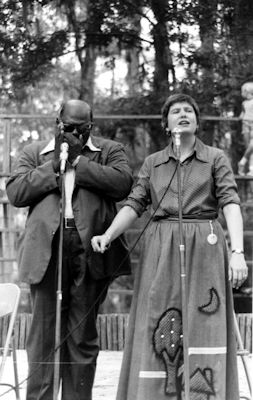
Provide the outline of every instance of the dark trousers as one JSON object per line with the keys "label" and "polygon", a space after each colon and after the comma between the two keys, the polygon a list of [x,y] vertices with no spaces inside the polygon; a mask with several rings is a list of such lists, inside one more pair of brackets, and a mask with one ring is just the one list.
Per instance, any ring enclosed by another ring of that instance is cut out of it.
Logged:
{"label": "dark trousers", "polygon": [[[64,229],[63,247],[62,280],[61,347],[60,353],[61,357],[60,375],[62,379],[62,400],[92,400],[92,389],[96,366],[96,361],[99,350],[96,320],[99,306],[105,299],[109,283],[109,279],[97,280],[92,279],[87,268],[85,253],[81,243],[79,235],[76,229]],[[32,309],[33,314],[31,326],[27,342],[27,350],[29,369],[27,387],[27,400],[53,400],[54,354],[56,307],[58,241],[57,234],[53,243],[53,254],[46,273],[42,281],[38,284],[31,285]]]}

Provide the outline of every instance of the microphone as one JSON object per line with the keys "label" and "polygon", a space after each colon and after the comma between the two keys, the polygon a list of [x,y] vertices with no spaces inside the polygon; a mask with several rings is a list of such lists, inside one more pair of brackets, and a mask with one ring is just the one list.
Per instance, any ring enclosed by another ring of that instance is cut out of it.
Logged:
{"label": "microphone", "polygon": [[68,157],[68,151],[69,147],[68,143],[64,142],[61,145],[60,160],[60,173],[63,174],[65,172],[66,164]]}
{"label": "microphone", "polygon": [[175,142],[174,141],[175,146],[176,154],[178,158],[180,158],[180,154],[181,138],[181,129],[177,127],[173,130],[172,134],[173,133],[174,134]]}

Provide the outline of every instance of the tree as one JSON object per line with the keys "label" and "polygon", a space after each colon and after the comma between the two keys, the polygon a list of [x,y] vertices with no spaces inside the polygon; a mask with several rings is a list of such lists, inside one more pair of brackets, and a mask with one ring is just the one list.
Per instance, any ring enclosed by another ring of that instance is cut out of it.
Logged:
{"label": "tree", "polygon": [[[125,58],[128,66],[126,82],[129,88],[127,95],[132,103],[131,96],[147,97],[142,103],[144,112],[159,112],[161,103],[168,94],[177,90],[184,90],[201,100],[204,112],[210,114],[233,109],[236,113],[240,104],[240,87],[243,82],[250,78],[252,69],[252,0],[246,0],[157,0],[74,0],[70,2],[66,0],[36,0],[32,2],[25,0],[6,0],[0,4],[0,16],[2,23],[0,30],[0,50],[2,85],[1,98],[3,107],[5,103],[16,100],[20,103],[30,93],[30,88],[47,79],[50,73],[66,60],[65,54],[72,54],[72,68],[68,71],[79,73],[79,97],[94,102],[94,85],[98,57],[103,58],[111,70],[115,71],[114,60],[118,57]],[[150,30],[149,38],[143,37],[141,27],[143,20],[149,23]],[[191,36],[192,27],[199,31],[198,38]],[[218,108],[213,104],[218,95],[222,100]],[[153,55],[153,59],[146,61],[145,54]],[[117,96],[112,80],[112,94]],[[153,67],[152,77],[146,72]],[[183,73],[179,75],[179,66]]]}
{"label": "tree", "polygon": [[175,74],[170,47],[169,38],[167,27],[168,14],[167,11],[168,4],[167,0],[151,0],[150,5],[155,17],[156,22],[153,26],[152,32],[154,44],[155,56],[155,61],[154,78],[153,83],[155,92],[165,94],[169,92],[169,80],[168,74],[170,70],[172,73],[172,84],[175,84]]}

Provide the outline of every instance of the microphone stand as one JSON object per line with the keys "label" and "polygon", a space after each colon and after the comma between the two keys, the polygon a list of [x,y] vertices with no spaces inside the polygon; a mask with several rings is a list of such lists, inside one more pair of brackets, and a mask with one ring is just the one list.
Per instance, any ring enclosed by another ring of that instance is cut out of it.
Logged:
{"label": "microphone stand", "polygon": [[185,400],[190,400],[190,388],[189,365],[189,356],[188,351],[189,347],[188,338],[188,314],[187,309],[188,305],[187,300],[187,289],[185,259],[185,248],[183,236],[182,208],[182,201],[181,178],[181,166],[180,161],[181,151],[180,147],[181,145],[181,141],[180,132],[176,130],[175,135],[175,147],[177,159],[177,171],[178,193],[178,202],[179,224],[179,242],[180,264],[181,290],[182,314],[183,338],[183,352],[184,362]]}
{"label": "microphone stand", "polygon": [[61,335],[61,315],[62,293],[62,270],[63,248],[63,225],[64,221],[65,199],[65,173],[65,164],[63,169],[61,164],[60,170],[61,186],[60,209],[60,217],[59,236],[58,259],[58,272],[57,281],[56,304],[56,315],[55,338],[54,361],[54,371],[53,394],[53,400],[57,400],[60,382],[60,357]]}

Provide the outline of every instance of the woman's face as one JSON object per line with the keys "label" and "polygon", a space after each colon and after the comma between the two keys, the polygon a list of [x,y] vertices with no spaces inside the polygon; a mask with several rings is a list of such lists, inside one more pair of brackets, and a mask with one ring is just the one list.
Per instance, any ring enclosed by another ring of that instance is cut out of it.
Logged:
{"label": "woman's face", "polygon": [[186,133],[194,135],[196,131],[197,127],[197,120],[195,112],[193,106],[186,102],[179,102],[172,105],[169,110],[167,118],[169,131],[173,133],[174,129],[176,128],[180,130],[182,134]]}

